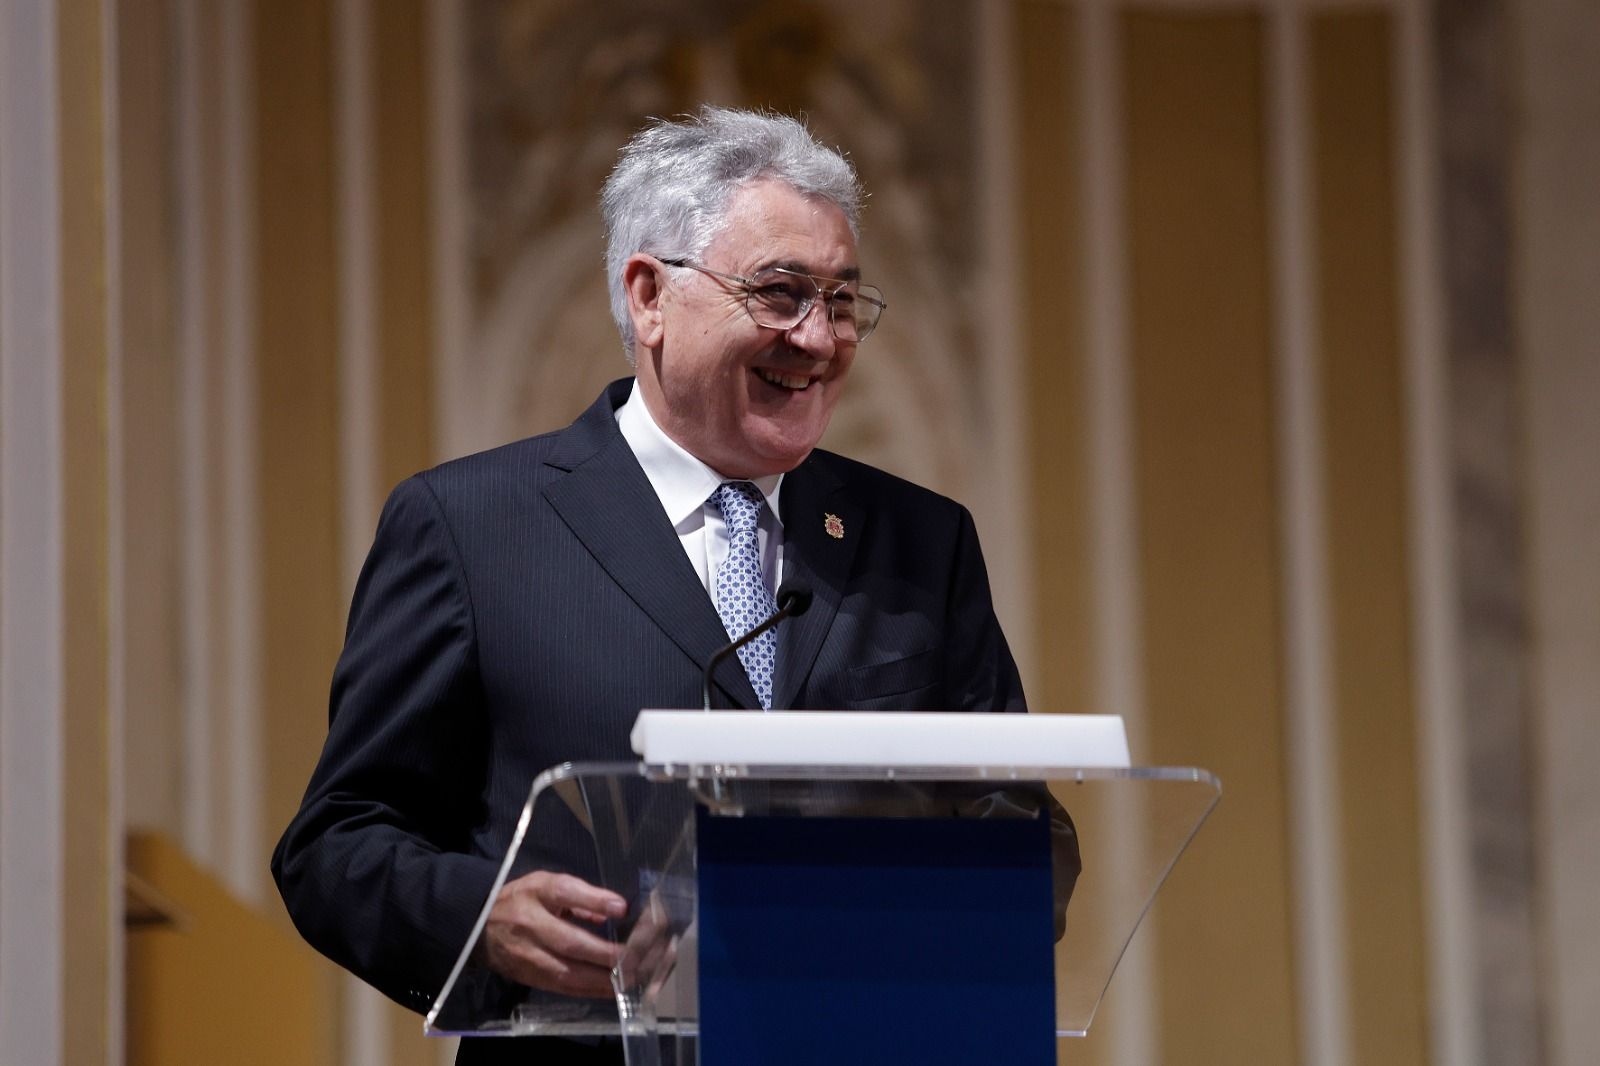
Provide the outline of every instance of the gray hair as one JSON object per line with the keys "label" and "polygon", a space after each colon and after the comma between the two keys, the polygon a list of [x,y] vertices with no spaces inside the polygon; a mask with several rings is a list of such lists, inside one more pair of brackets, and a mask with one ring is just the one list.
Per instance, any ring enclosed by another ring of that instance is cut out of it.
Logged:
{"label": "gray hair", "polygon": [[773,178],[805,195],[829,200],[843,212],[853,235],[859,236],[859,215],[864,194],[852,166],[840,153],[819,143],[801,122],[784,115],[707,106],[676,121],[654,119],[621,148],[619,161],[601,190],[601,209],[607,236],[606,267],[612,313],[631,364],[635,339],[622,274],[626,259],[638,252],[668,257],[698,258],[726,223],[726,209],[734,192],[758,179]]}

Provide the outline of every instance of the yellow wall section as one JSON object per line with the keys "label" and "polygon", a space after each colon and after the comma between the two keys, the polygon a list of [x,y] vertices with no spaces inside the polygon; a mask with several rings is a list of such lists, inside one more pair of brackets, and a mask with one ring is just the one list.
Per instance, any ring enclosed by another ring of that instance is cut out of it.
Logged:
{"label": "yellow wall section", "polygon": [[1065,5],[1027,0],[1014,6],[1013,38],[1016,50],[1014,99],[1018,108],[1019,220],[1022,292],[1016,295],[1024,314],[1030,495],[1034,518],[1034,557],[1038,682],[1029,692],[1030,706],[1042,711],[1092,711],[1091,653],[1094,646],[1089,575],[1088,497],[1084,419],[1083,287],[1081,269],[1082,226],[1078,223],[1078,133],[1074,103],[1076,92],[1076,15]]}
{"label": "yellow wall section", "polygon": [[1156,907],[1163,1044],[1189,1063],[1288,1063],[1296,1058],[1280,681],[1277,538],[1269,335],[1262,21],[1252,14],[1142,12],[1123,15],[1134,392],[1149,751],[1152,764],[1196,764],[1216,771],[1224,783],[1223,803],[1174,874]]}
{"label": "yellow wall section", "polygon": [[297,807],[325,736],[328,680],[340,644],[345,603],[339,563],[337,408],[337,307],[331,82],[331,19],[326,5],[312,0],[276,0],[258,5],[255,12],[258,225],[258,345],[263,635],[263,732],[266,742],[265,840],[275,841]]}
{"label": "yellow wall section", "polygon": [[157,834],[134,834],[128,841],[128,868],[178,909],[177,925],[137,928],[128,933],[127,1060],[130,1066],[175,1066],[179,1064],[228,1064],[232,1066],[321,1066],[334,1062],[324,1035],[331,1029],[333,1002],[325,996],[320,961],[299,939],[236,901],[217,883],[189,861],[175,843]]}
{"label": "yellow wall section", "polygon": [[[256,180],[257,353],[260,546],[263,842],[274,843],[296,809],[325,737],[329,677],[341,642],[346,594],[340,568],[337,411],[337,276],[332,84],[332,18],[327,4],[316,0],[257,0],[253,13]],[[331,963],[302,973],[302,988],[327,1003],[338,1002],[339,983]],[[338,1034],[330,1015],[320,1036],[327,1048],[337,1047]]]}
{"label": "yellow wall section", "polygon": [[1351,1062],[1358,1066],[1427,1062],[1425,973],[1414,722],[1410,661],[1403,394],[1396,242],[1394,133],[1395,101],[1390,74],[1393,20],[1382,12],[1327,12],[1310,21],[1310,76],[1319,286],[1318,315],[1326,440],[1331,602],[1347,914]]}
{"label": "yellow wall section", "polygon": [[71,755],[64,764],[63,908],[63,994],[69,1008],[63,1018],[61,1053],[68,1063],[107,1063],[113,1043],[110,1021],[112,943],[118,932],[112,901],[120,892],[120,880],[113,866],[108,656],[109,648],[108,579],[107,286],[103,89],[105,73],[99,0],[63,0],[57,10],[60,108],[62,383],[64,745]]}
{"label": "yellow wall section", "polygon": [[425,93],[430,83],[426,64],[427,18],[421,0],[372,4],[375,93],[377,284],[377,357],[382,363],[379,371],[381,470],[380,498],[400,480],[435,463],[432,354],[430,189],[427,117],[432,112]]}

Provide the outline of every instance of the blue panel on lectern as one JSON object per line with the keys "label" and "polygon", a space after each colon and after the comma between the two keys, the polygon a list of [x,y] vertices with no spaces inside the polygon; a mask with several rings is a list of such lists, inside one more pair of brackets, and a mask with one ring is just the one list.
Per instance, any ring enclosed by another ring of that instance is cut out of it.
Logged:
{"label": "blue panel on lectern", "polygon": [[945,819],[714,817],[702,809],[697,819],[700,1016],[700,1066],[778,1066],[864,1064],[1055,1066],[1053,928],[1048,819]]}

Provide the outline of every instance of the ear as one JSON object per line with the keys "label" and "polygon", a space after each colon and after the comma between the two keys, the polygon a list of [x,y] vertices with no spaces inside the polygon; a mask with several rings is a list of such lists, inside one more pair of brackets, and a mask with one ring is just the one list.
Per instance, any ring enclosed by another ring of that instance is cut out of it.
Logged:
{"label": "ear", "polygon": [[658,260],[643,254],[634,254],[623,265],[622,278],[637,344],[652,349],[660,345],[664,331],[662,306],[665,295],[665,269]]}

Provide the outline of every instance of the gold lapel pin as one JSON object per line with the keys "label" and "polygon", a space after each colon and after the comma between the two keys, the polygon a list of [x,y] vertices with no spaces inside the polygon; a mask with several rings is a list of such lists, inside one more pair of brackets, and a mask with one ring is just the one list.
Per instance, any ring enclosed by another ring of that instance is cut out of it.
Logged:
{"label": "gold lapel pin", "polygon": [[824,526],[825,532],[834,539],[842,539],[844,535],[844,527],[841,519],[834,513],[825,513]]}

